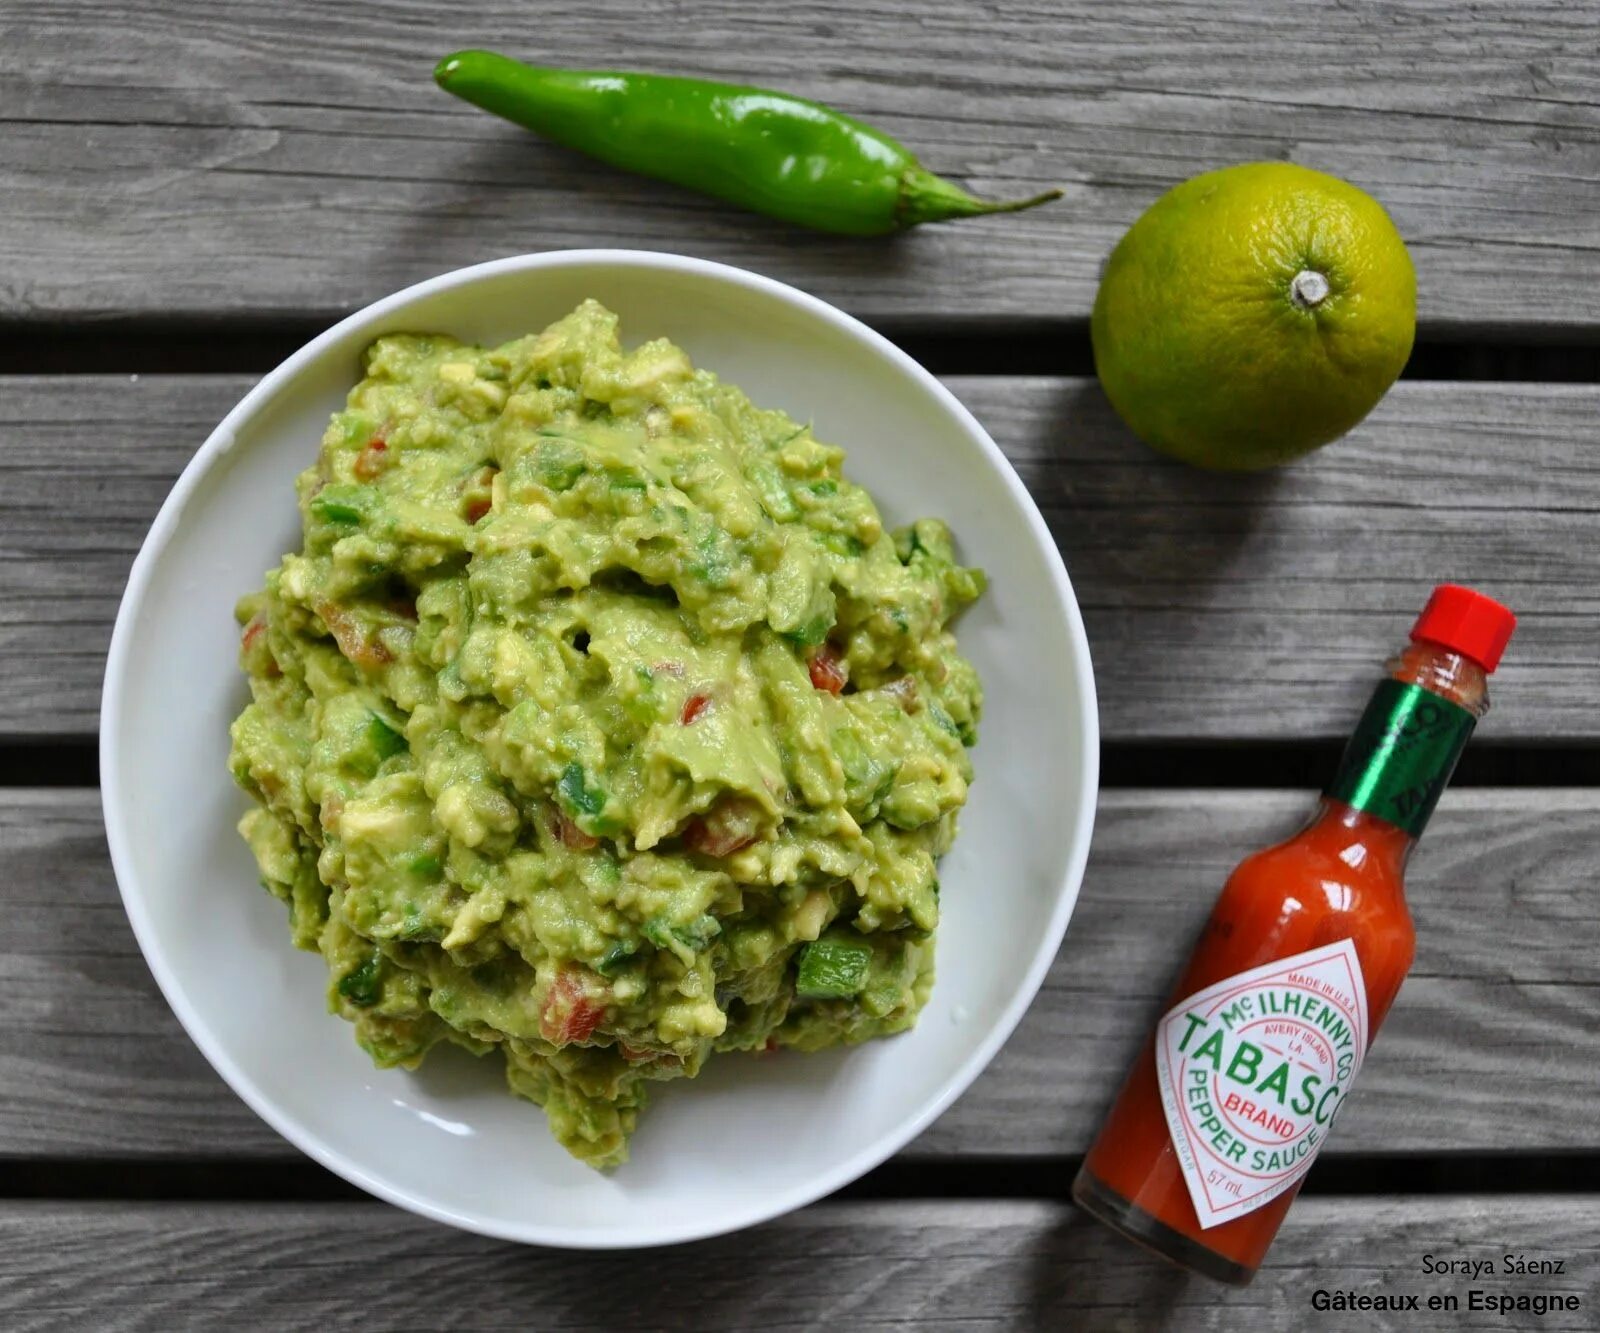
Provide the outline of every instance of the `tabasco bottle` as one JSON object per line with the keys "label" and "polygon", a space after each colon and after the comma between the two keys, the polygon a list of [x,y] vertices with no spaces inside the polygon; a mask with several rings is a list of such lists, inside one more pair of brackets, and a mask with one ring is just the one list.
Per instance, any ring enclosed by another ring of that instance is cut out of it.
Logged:
{"label": "tabasco bottle", "polygon": [[1248,857],[1231,874],[1155,1031],[1139,1056],[1073,1187],[1073,1199],[1090,1214],[1163,1256],[1210,1277],[1243,1286],[1253,1277],[1338,1113],[1414,957],[1415,934],[1402,891],[1405,864],[1477,721],[1488,709],[1486,678],[1499,662],[1516,622],[1510,610],[1469,588],[1438,586],[1399,655],[1391,659],[1309,823],[1292,838]]}

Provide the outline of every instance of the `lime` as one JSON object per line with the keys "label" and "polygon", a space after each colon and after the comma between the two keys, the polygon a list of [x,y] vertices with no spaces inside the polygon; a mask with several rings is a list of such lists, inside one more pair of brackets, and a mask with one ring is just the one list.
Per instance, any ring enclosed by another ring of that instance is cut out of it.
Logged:
{"label": "lime", "polygon": [[1366,193],[1337,178],[1289,163],[1255,163],[1202,174],[1173,188],[1137,219],[1110,256],[1094,305],[1091,329],[1097,374],[1113,406],[1136,434],[1157,450],[1205,468],[1246,471],[1281,464],[1345,434],[1372,409],[1400,373],[1413,347],[1416,277],[1403,240],[1383,208]]}

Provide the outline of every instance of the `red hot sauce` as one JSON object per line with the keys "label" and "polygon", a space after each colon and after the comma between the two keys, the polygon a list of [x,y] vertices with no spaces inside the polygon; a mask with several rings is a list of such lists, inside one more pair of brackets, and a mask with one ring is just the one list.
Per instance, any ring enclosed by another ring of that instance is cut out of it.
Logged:
{"label": "red hot sauce", "polygon": [[1218,1280],[1243,1285],[1252,1279],[1340,1109],[1413,960],[1416,937],[1404,896],[1405,863],[1488,700],[1486,678],[1497,666],[1516,622],[1512,612],[1473,590],[1445,584],[1435,590],[1402,652],[1391,661],[1309,823],[1290,839],[1246,858],[1231,874],[1160,1022],[1138,1058],[1073,1186],[1074,1200],[1094,1217],[1174,1262]]}

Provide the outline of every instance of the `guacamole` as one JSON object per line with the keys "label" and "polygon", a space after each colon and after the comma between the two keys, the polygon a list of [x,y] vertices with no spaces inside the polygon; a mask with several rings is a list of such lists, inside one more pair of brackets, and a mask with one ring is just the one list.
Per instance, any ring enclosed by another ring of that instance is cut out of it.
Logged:
{"label": "guacamole", "polygon": [[621,1162],[651,1081],[694,1076],[712,1053],[818,1049],[906,1030],[929,994],[939,899],[937,867],[967,793],[981,691],[948,626],[984,588],[981,573],[957,564],[948,530],[932,518],[887,532],[870,495],[841,476],[842,453],[781,412],[760,409],[663,339],[623,352],[615,315],[591,300],[543,332],[488,350],[439,335],[386,335],[366,352],[365,371],[297,485],[304,540],[238,608],[252,700],[232,726],[231,772],[258,804],[240,823],[268,889],[287,904],[292,940],[327,960],[330,1002],[379,1066],[413,1067],[440,1041],[503,1056],[511,1090],[543,1106],[554,1134],[575,1156],[600,1167]]}

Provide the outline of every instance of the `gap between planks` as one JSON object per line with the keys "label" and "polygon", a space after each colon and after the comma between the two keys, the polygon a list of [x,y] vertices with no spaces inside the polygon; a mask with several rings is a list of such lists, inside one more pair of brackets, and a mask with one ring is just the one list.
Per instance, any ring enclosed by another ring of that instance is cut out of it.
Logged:
{"label": "gap between planks", "polygon": [[[170,316],[76,323],[53,320],[36,324],[0,319],[0,363],[9,375],[168,374],[264,374],[352,311],[340,310],[272,320]],[[925,324],[880,319],[872,326],[933,373],[943,376],[1092,376],[1095,370],[1088,328],[1085,320],[1026,320],[976,317]],[[1463,381],[1517,383],[1600,383],[1600,329],[1577,335],[1563,328],[1526,324],[1502,329],[1422,330],[1401,377],[1408,381]]]}
{"label": "gap between planks", "polygon": [[[309,1159],[244,1155],[219,1159],[48,1158],[0,1157],[0,1200],[44,1199],[158,1202],[335,1201],[366,1198],[360,1189]],[[1339,1152],[1336,1144],[1311,1167],[1301,1197],[1366,1197],[1400,1195],[1455,1195],[1600,1194],[1600,1151],[1588,1152],[1397,1154]],[[1083,1160],[1081,1156],[1001,1156],[972,1152],[953,1157],[923,1155],[916,1144],[828,1197],[842,1201],[1003,1199],[1067,1202],[1072,1182]]]}
{"label": "gap between planks", "polygon": [[[1340,742],[1289,743],[1242,741],[1234,743],[1149,743],[1108,742],[1100,748],[1100,789],[1165,789],[1319,789],[1334,771],[1342,749]],[[1468,748],[1450,782],[1454,788],[1500,787],[1505,788],[1600,787],[1600,747],[1561,747],[1495,744],[1491,740]],[[24,738],[0,736],[0,788],[82,788],[98,786],[98,743],[94,735]]]}

